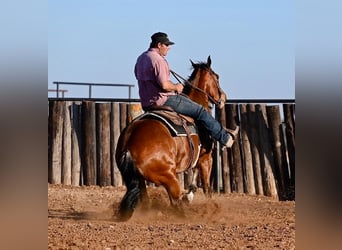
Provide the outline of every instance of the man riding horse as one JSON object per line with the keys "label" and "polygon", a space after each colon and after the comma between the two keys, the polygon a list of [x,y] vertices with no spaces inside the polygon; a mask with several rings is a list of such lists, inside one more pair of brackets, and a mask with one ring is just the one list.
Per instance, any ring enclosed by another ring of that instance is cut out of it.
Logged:
{"label": "man riding horse", "polygon": [[[147,110],[154,106],[166,106],[170,107],[176,112],[191,117],[204,126],[204,127],[214,139],[218,141],[224,146],[231,148],[239,129],[239,127],[232,131],[226,129],[206,110],[199,104],[191,100],[187,97],[181,94],[183,90],[183,86],[181,83],[175,84],[170,81],[170,68],[165,58],[170,48],[170,46],[175,43],[170,41],[166,33],[158,32],[151,36],[151,41],[149,49],[141,54],[138,58],[134,68],[135,75],[138,81],[140,99],[143,109]],[[208,61],[210,67],[211,61],[209,56]]]}
{"label": "man riding horse", "polygon": [[[168,193],[171,205],[179,212],[183,214],[183,198],[191,199],[192,191],[196,190],[195,176],[200,173],[204,193],[209,197],[211,196],[210,181],[210,175],[212,167],[212,154],[213,142],[212,138],[217,140],[226,147],[231,147],[238,132],[238,127],[234,130],[228,131],[209,114],[211,103],[215,103],[221,109],[225,107],[226,95],[219,85],[218,76],[211,68],[211,60],[209,56],[207,62],[197,63],[192,63],[193,71],[183,92],[183,84],[173,84],[170,80],[170,70],[168,64],[164,58],[173,43],[168,38],[165,33],[159,32],[152,35],[152,41],[149,49],[138,57],[135,67],[135,74],[139,84],[139,92],[143,109],[148,112],[136,118],[121,132],[116,148],[115,159],[126,186],[127,190],[121,201],[118,212],[120,220],[128,220],[139,203],[148,206],[149,202],[145,180],[151,182],[158,186],[164,186]],[[156,107],[168,110],[169,115],[167,120],[175,124],[184,125],[184,119],[168,119],[172,116],[180,118],[181,114],[195,119],[198,126],[199,133],[192,133],[189,126],[183,126],[186,136],[181,136],[177,131],[175,136],[170,130],[169,122],[157,114]],[[178,174],[193,168],[195,172],[188,193],[184,192],[178,180]]]}

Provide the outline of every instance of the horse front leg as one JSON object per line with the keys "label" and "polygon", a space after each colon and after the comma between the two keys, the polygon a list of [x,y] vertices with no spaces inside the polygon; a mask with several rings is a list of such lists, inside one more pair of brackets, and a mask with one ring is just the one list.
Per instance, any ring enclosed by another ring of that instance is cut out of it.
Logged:
{"label": "horse front leg", "polygon": [[213,197],[212,196],[212,191],[210,185],[210,178],[212,167],[212,159],[210,155],[205,155],[201,160],[198,165],[200,173],[202,184],[204,194],[209,198]]}

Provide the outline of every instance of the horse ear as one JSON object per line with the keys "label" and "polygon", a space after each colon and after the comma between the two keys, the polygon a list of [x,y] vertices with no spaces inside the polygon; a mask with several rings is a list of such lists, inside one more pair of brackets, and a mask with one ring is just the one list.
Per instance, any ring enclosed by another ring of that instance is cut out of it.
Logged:
{"label": "horse ear", "polygon": [[193,68],[195,67],[195,63],[190,59],[189,59],[191,63]]}
{"label": "horse ear", "polygon": [[211,63],[211,59],[210,54],[207,59],[207,64],[210,69]]}

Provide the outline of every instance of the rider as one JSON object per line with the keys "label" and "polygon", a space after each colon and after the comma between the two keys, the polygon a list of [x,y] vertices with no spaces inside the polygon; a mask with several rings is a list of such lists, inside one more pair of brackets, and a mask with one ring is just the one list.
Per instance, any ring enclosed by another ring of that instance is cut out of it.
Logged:
{"label": "rider", "polygon": [[179,95],[183,89],[183,85],[180,83],[175,84],[170,81],[170,71],[169,66],[165,58],[171,46],[175,43],[170,41],[166,33],[158,32],[151,36],[151,41],[149,49],[141,54],[137,59],[134,70],[137,81],[138,79],[139,93],[142,107],[146,111],[151,105],[164,106],[168,106],[178,113],[189,116],[198,121],[204,126],[214,139],[218,141],[223,145],[229,148],[233,145],[234,139],[238,133],[239,127],[230,133],[207,111],[200,105],[183,95]]}

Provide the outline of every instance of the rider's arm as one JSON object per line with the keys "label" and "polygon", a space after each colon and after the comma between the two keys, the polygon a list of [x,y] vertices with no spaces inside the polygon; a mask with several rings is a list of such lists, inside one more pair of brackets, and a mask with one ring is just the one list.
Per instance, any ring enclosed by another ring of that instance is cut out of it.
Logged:
{"label": "rider's arm", "polygon": [[161,87],[166,91],[174,91],[178,93],[181,93],[183,89],[183,85],[179,83],[178,84],[174,84],[170,81],[165,81],[161,83]]}

